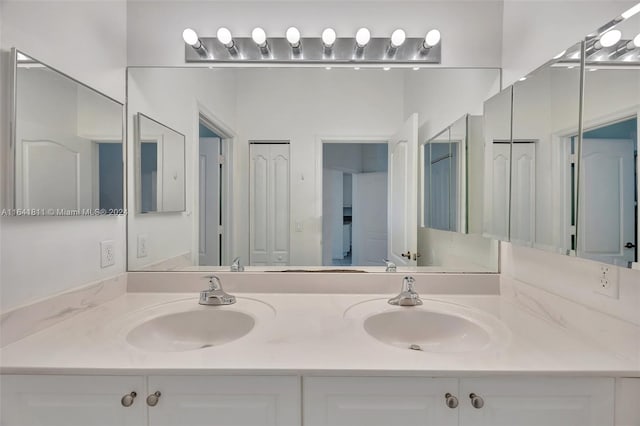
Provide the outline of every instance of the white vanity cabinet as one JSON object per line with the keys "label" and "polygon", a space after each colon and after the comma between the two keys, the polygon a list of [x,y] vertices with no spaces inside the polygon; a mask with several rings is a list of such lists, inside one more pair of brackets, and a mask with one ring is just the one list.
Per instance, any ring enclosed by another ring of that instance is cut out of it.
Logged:
{"label": "white vanity cabinet", "polygon": [[[241,426],[300,426],[300,378],[295,376],[152,376],[147,377],[131,376],[56,376],[34,375],[2,375],[0,379],[0,425],[5,426]],[[136,392],[131,405],[124,407],[129,401],[121,398]]]}
{"label": "white vanity cabinet", "polygon": [[308,426],[392,426],[396,425],[411,426],[456,426],[458,422],[458,410],[447,406],[445,397],[447,393],[456,394],[458,389],[458,379],[372,377],[305,377],[303,387],[303,425]]}
{"label": "white vanity cabinet", "polygon": [[[392,426],[396,425],[451,426],[614,426],[614,380],[606,378],[544,378],[512,377],[465,379],[419,378],[341,378],[335,377],[317,378],[304,378],[304,426]],[[447,393],[458,398],[457,407],[451,409],[447,403]]]}
{"label": "white vanity cabinet", "polygon": [[[146,382],[144,377],[136,376],[83,376],[29,375],[1,375],[0,380],[0,425],[5,426],[136,426],[146,425],[147,407],[144,401],[146,397]],[[132,404],[125,408],[122,398],[135,392],[136,397],[131,400]]]}
{"label": "white vanity cabinet", "polygon": [[149,394],[160,392],[157,405],[149,408],[149,426],[293,426],[300,425],[300,377],[291,376],[150,376],[148,380]]}
{"label": "white vanity cabinet", "polygon": [[[614,379],[604,378],[561,378],[506,377],[494,378],[460,379],[460,426],[468,426],[614,426]],[[476,409],[472,404],[471,393],[478,399],[476,405],[483,405]]]}

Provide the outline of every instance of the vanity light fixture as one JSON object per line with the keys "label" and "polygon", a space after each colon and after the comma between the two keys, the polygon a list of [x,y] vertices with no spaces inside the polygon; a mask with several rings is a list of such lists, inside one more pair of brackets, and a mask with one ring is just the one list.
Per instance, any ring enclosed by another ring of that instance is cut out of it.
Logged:
{"label": "vanity light fixture", "polygon": [[361,27],[352,36],[339,38],[333,28],[326,26],[319,36],[302,38],[300,27],[290,26],[280,37],[269,37],[262,27],[253,28],[249,37],[233,37],[230,30],[225,27],[219,28],[215,37],[207,37],[199,38],[192,30],[185,32],[185,40],[190,43],[185,45],[185,62],[190,63],[200,63],[206,65],[214,63],[263,63],[267,62],[275,64],[308,64],[314,66],[332,66],[336,64],[353,67],[366,65],[380,68],[390,66],[421,67],[427,64],[441,64],[441,46],[440,31],[430,30],[425,37],[408,37],[404,30],[396,27],[389,36],[373,38],[369,28]]}
{"label": "vanity light fixture", "polygon": [[197,34],[194,30],[190,28],[186,28],[183,32],[182,36],[185,43],[189,45],[201,56],[206,57],[207,55],[207,51]]}
{"label": "vanity light fixture", "polygon": [[365,27],[363,27],[357,30],[355,38],[357,48],[362,49],[368,44],[371,38],[371,35],[369,29]]}
{"label": "vanity light fixture", "polygon": [[252,30],[251,37],[255,43],[260,49],[262,55],[269,55],[269,45],[268,47],[266,32],[261,27],[257,27]]}
{"label": "vanity light fixture", "polygon": [[295,27],[291,27],[287,29],[286,34],[286,38],[290,45],[292,49],[299,49],[300,47],[300,43],[301,35],[299,30]]}

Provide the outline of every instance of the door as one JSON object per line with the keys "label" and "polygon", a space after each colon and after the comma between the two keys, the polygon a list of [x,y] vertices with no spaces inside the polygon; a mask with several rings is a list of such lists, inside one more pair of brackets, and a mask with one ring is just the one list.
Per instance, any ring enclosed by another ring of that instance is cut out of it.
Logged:
{"label": "door", "polygon": [[374,378],[356,377],[304,377],[303,382],[303,425],[308,426],[423,426],[427,425],[458,426],[458,409],[450,408],[446,405],[446,393],[456,394],[458,389],[458,379],[393,378],[389,377]]}
{"label": "door", "polygon": [[536,144],[533,142],[523,142],[519,141],[512,144],[512,181],[511,186],[512,192],[511,199],[510,240],[519,244],[532,247],[535,239],[535,214],[536,208],[541,208],[552,209],[552,205],[544,206],[536,206],[535,201],[536,172],[535,159],[535,154]]}
{"label": "door", "polygon": [[323,168],[323,201],[322,205],[323,211],[322,219],[323,241],[323,265],[329,266],[333,264],[332,259],[343,259],[343,172],[338,170]]}
{"label": "door", "polygon": [[[460,426],[612,426],[614,418],[614,380],[607,378],[586,379],[582,378],[523,378],[496,378],[462,379],[460,395]],[[471,393],[482,399],[483,404],[481,408],[474,408],[471,403]]]}
{"label": "door", "polygon": [[268,265],[284,266],[289,264],[290,231],[289,213],[290,215],[289,198],[290,191],[289,182],[289,143],[274,144],[262,143],[250,143],[250,264],[263,266]]}
{"label": "door", "polygon": [[221,228],[220,213],[220,149],[221,139],[216,137],[204,137],[199,139],[199,265],[220,265]]}
{"label": "door", "polygon": [[365,173],[353,174],[352,209],[352,253],[353,265],[374,266],[380,265],[387,254],[387,184],[388,174],[384,171],[374,173]]}
{"label": "door", "polygon": [[635,246],[637,245],[635,227],[635,171],[634,167],[635,144],[633,140],[619,139],[584,139],[582,146],[582,160],[580,168],[580,181],[578,233],[578,256],[602,262],[611,263],[625,267],[635,260]]}
{"label": "door", "polygon": [[300,383],[298,377],[256,376],[149,376],[149,394],[159,391],[161,395],[156,406],[149,408],[149,424],[155,426],[267,426],[291,426],[300,425]]}
{"label": "door", "polygon": [[418,115],[413,113],[398,132],[391,139],[388,145],[388,253],[387,258],[398,265],[415,266],[417,258],[417,220],[418,216],[417,197]]}
{"label": "door", "polygon": [[505,241],[509,241],[509,212],[511,160],[511,143],[502,141],[494,141],[485,146],[487,150],[485,159],[488,163],[487,166],[490,174],[486,182],[484,200],[485,206],[483,235],[486,237]]}
{"label": "door", "polygon": [[[0,423],[4,426],[137,426],[147,424],[146,414],[147,408],[145,403],[146,389],[144,377],[134,376],[90,376],[2,375],[0,398],[1,398]],[[129,407],[122,406],[121,399],[132,392],[136,392],[137,396]]]}

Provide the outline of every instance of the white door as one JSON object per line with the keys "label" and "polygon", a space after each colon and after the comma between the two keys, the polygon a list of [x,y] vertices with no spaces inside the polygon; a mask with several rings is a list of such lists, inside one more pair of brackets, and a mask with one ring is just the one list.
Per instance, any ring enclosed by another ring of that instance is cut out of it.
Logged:
{"label": "white door", "polygon": [[199,265],[220,265],[220,160],[220,138],[200,138],[199,145]]}
{"label": "white door", "polygon": [[486,237],[507,241],[509,240],[509,209],[510,187],[511,153],[511,144],[503,142],[489,142],[485,147],[485,164],[489,174],[485,182],[483,235]]}
{"label": "white door", "polygon": [[387,184],[388,174],[384,171],[374,173],[365,173],[353,174],[352,209],[352,261],[353,265],[373,266],[382,264],[387,255]]}
{"label": "white door", "polygon": [[[4,426],[138,426],[147,424],[146,414],[147,408],[145,403],[146,389],[144,377],[134,376],[91,376],[3,375],[0,379],[2,386],[0,405],[0,423]],[[121,399],[132,392],[137,392],[132,405],[128,407],[122,406]]]}
{"label": "white door", "polygon": [[332,259],[343,259],[343,172],[338,170],[323,168],[323,202],[322,206],[323,210],[322,220],[323,240],[323,265],[328,266],[333,264]]}
{"label": "white door", "polygon": [[[537,207],[544,208],[544,206],[536,206],[535,201],[535,188],[536,184],[535,167],[535,143],[531,142],[515,142],[512,146],[512,151],[511,214],[509,237],[510,241],[514,242],[520,245],[532,246],[535,238],[535,211]],[[545,208],[551,209],[552,205]]]}
{"label": "white door", "polygon": [[417,200],[418,134],[418,115],[413,113],[398,132],[389,142],[388,147],[388,202],[387,206],[388,212],[388,254],[387,258],[398,265],[405,265],[416,266],[417,252],[417,223],[418,213]]}
{"label": "white door", "polygon": [[260,377],[248,376],[149,376],[149,394],[158,391],[161,395],[156,406],[149,408],[149,424],[155,426],[293,426],[300,425],[300,382],[298,377],[288,377],[266,376]]}
{"label": "white door", "polygon": [[578,256],[598,261],[624,266],[635,260],[635,247],[624,247],[629,243],[636,245],[634,196],[635,186],[634,155],[635,145],[633,140],[611,139],[584,139],[582,146],[582,160],[580,168],[580,183],[578,233]]}
{"label": "white door", "polygon": [[277,144],[251,143],[250,148],[250,265],[276,265],[283,266],[289,264],[290,233],[289,206],[290,185],[289,180],[289,144]]}
{"label": "white door", "polygon": [[456,396],[458,389],[458,379],[393,378],[389,377],[376,378],[304,377],[303,382],[303,425],[308,426],[421,426],[429,425],[458,426],[458,409],[447,407],[445,395],[449,393]]}
{"label": "white door", "polygon": [[[462,379],[460,395],[460,426],[612,426],[614,418],[614,380],[606,378],[585,379],[585,378],[484,378],[480,379]],[[474,408],[471,403],[471,393],[482,399],[483,404],[482,408]]]}

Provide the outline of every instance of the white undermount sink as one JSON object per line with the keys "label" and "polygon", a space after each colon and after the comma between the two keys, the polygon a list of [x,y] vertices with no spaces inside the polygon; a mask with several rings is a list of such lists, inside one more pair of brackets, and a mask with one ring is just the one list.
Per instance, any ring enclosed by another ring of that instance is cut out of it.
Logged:
{"label": "white undermount sink", "polygon": [[370,336],[383,343],[402,349],[435,353],[455,353],[479,351],[498,347],[506,343],[510,332],[500,320],[487,313],[461,305],[433,300],[424,300],[424,304],[420,306],[408,307],[390,306],[386,300],[377,299],[352,306],[345,313],[345,317],[361,320],[364,331]]}
{"label": "white undermount sink", "polygon": [[138,313],[135,321],[135,326],[126,333],[126,342],[142,350],[152,352],[170,352],[189,351],[214,347],[229,343],[244,337],[252,331],[256,325],[256,319],[263,320],[274,314],[273,308],[259,301],[238,298],[237,304],[224,306],[201,306],[196,299],[185,300],[156,306]]}

